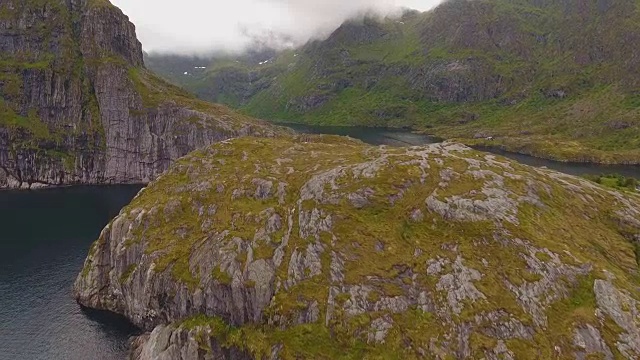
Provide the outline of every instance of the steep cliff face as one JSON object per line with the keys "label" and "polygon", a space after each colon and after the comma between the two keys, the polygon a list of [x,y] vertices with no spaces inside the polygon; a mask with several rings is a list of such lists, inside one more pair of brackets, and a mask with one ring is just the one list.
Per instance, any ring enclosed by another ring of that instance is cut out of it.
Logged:
{"label": "steep cliff face", "polygon": [[[426,13],[408,13],[400,19],[366,19],[347,22],[326,39],[255,62],[240,58],[235,61],[217,58],[205,73],[170,78],[205,99],[223,102],[265,119],[331,125],[412,126],[445,138],[455,138],[470,144],[484,143],[544,157],[562,160],[636,164],[640,162],[640,97],[637,91],[640,80],[640,50],[630,45],[640,40],[640,12],[637,0],[583,0],[541,1],[535,0],[451,0]],[[165,67],[153,67],[161,73]]]}
{"label": "steep cliff face", "polygon": [[222,106],[200,103],[178,89],[157,79],[144,69],[141,46],[136,38],[134,26],[122,12],[105,0],[3,0],[0,5],[0,187],[25,188],[51,185],[125,183],[146,183],[168,168],[171,162],[192,150],[228,138],[246,134],[267,134],[272,132],[255,120],[237,115]]}
{"label": "steep cliff face", "polygon": [[102,233],[93,246],[74,288],[80,304],[122,314],[149,333],[134,341],[134,359],[359,359],[363,358],[406,359],[414,358],[559,359],[612,358],[637,359],[640,355],[640,303],[638,255],[640,232],[640,197],[604,189],[585,180],[543,169],[531,168],[451,143],[401,149],[370,147],[347,138],[306,136],[295,138],[258,139],[249,137],[226,141],[188,155],[139,194]]}

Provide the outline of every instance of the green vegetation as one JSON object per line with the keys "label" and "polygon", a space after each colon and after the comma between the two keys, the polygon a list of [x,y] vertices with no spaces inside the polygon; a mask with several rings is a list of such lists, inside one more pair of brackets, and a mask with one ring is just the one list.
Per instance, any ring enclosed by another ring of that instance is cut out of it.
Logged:
{"label": "green vegetation", "polygon": [[212,274],[212,277],[217,280],[220,284],[226,285],[230,285],[232,281],[232,280],[229,274],[223,271],[218,267],[214,267]]}
{"label": "green vegetation", "polygon": [[619,174],[606,174],[601,175],[585,175],[584,177],[592,181],[605,186],[617,189],[621,189],[635,191],[640,187],[640,183],[637,179],[629,177],[624,176]]}
{"label": "green vegetation", "polygon": [[86,4],[90,7],[104,7],[113,8],[113,6],[109,0],[88,0]]}
{"label": "green vegetation", "polygon": [[0,126],[13,130],[23,130],[30,134],[36,140],[46,140],[51,138],[51,134],[47,125],[42,122],[37,114],[34,110],[31,110],[27,116],[23,116],[17,115],[13,109],[7,104],[4,99],[0,97]]}
{"label": "green vegetation", "polygon": [[157,107],[162,103],[170,99],[175,96],[193,100],[193,96],[177,86],[172,85],[156,77],[149,73],[143,68],[129,67],[129,77],[133,83],[135,90],[141,97],[145,106],[149,108]]}
{"label": "green vegetation", "polygon": [[[318,324],[310,324],[298,325],[285,330],[276,330],[258,326],[249,326],[240,328],[230,326],[223,320],[217,317],[209,317],[200,315],[186,320],[176,326],[189,330],[199,330],[202,337],[200,341],[202,349],[207,350],[204,339],[208,336],[214,337],[225,348],[236,348],[245,350],[257,359],[265,358],[271,354],[271,345],[279,343],[287,343],[280,355],[285,359],[349,359],[353,360],[366,358],[371,359],[399,359],[397,354],[386,351],[376,355],[377,352],[382,350],[361,341],[345,339],[337,340],[325,327]],[[348,348],[345,342],[354,342]]]}
{"label": "green vegetation", "polygon": [[[159,107],[163,104],[172,104],[182,106],[186,108],[201,112],[215,118],[224,118],[227,125],[232,128],[236,128],[240,126],[245,126],[249,123],[257,123],[255,119],[233,112],[226,106],[207,102],[197,99],[191,94],[181,88],[171,84],[159,78],[144,68],[132,67],[128,67],[128,74],[134,88],[142,101],[144,109],[130,109],[130,113],[134,116],[142,116],[146,115],[148,110]],[[184,120],[187,122],[205,127],[218,126],[215,121],[209,121],[198,116],[194,115]],[[221,129],[218,131],[225,131]]]}

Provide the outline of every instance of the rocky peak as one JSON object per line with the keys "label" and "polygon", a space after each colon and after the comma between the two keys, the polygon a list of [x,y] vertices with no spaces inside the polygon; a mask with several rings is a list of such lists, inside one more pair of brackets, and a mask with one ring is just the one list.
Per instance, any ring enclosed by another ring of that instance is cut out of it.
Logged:
{"label": "rocky peak", "polygon": [[109,4],[107,0],[87,0],[83,17],[81,35],[82,48],[84,57],[98,59],[108,57],[119,57],[125,60],[130,66],[137,67],[143,66],[143,57],[142,46],[136,36],[135,27],[129,20],[127,16],[123,14],[121,10]]}
{"label": "rocky peak", "polygon": [[92,248],[74,288],[80,304],[122,314],[148,332],[133,343],[135,359],[282,359],[363,358],[508,359],[533,358],[585,359],[590,357],[636,359],[640,356],[640,331],[637,244],[628,234],[640,234],[640,197],[604,189],[586,180],[548,170],[528,167],[451,142],[411,148],[370,147],[352,140],[335,137],[300,136],[269,139],[243,138],[223,142],[187,155],[142,192],[108,225]]}

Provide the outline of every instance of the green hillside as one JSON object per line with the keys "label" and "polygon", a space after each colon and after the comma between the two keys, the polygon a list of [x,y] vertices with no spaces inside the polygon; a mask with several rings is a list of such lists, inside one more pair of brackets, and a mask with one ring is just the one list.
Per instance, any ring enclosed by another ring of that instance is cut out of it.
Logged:
{"label": "green hillside", "polygon": [[[348,21],[326,39],[258,61],[254,57],[217,59],[205,70],[185,76],[172,76],[171,80],[207,100],[222,102],[241,109],[251,115],[271,120],[333,125],[409,126],[469,144],[484,144],[555,159],[612,163],[640,163],[640,73],[640,52],[634,44],[640,39],[640,15],[637,1],[587,0],[546,1],[542,0],[453,0],[427,13],[410,12],[398,19]],[[154,57],[150,67],[164,75],[162,57]]]}

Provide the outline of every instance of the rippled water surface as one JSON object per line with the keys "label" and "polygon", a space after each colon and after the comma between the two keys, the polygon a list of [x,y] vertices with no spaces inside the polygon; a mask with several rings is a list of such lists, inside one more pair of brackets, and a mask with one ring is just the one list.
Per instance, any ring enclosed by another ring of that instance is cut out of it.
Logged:
{"label": "rippled water surface", "polygon": [[29,192],[0,191],[0,359],[14,360],[100,360],[123,359],[126,355],[128,337],[135,333],[135,329],[121,318],[107,313],[82,310],[71,297],[72,284],[81,268],[91,243],[96,239],[104,225],[130,201],[140,188],[133,186],[117,186],[113,187],[81,187]]}

